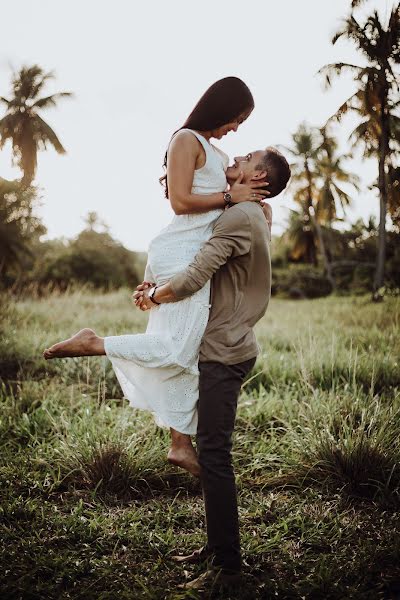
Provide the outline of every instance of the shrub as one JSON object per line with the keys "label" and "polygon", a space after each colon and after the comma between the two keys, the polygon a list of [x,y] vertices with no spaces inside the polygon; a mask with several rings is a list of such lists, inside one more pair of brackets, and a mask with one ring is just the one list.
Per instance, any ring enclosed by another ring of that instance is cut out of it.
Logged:
{"label": "shrub", "polygon": [[272,273],[272,283],[271,288],[272,294],[287,298],[316,298],[326,296],[330,294],[332,290],[330,282],[321,272],[314,268],[308,266],[292,265],[287,270],[275,269]]}

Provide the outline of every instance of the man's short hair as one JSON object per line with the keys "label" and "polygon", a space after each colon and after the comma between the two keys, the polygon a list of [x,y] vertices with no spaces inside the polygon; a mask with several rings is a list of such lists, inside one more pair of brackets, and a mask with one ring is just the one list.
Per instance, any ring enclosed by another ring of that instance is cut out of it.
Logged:
{"label": "man's short hair", "polygon": [[289,165],[285,157],[274,147],[267,147],[263,156],[256,168],[260,170],[266,170],[267,172],[266,180],[269,183],[268,190],[270,194],[267,199],[278,195],[284,190],[290,178],[291,174]]}

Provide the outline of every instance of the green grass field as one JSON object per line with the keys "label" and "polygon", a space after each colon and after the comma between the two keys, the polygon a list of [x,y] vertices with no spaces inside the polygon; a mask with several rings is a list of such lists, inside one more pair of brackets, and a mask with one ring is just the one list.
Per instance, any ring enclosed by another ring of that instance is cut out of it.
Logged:
{"label": "green grass field", "polygon": [[[204,515],[199,483],[168,464],[165,459],[169,441],[169,433],[156,427],[149,415],[131,409],[122,395],[106,358],[57,360],[47,363],[41,357],[42,348],[88,325],[102,335],[144,331],[147,317],[132,307],[127,289],[103,296],[83,291],[15,302],[4,296],[1,300],[0,339],[1,412],[0,515],[0,599],[23,599],[149,599],[197,597],[178,593],[176,586],[202,569],[194,565],[186,572],[168,558],[176,551],[190,551],[204,543]],[[267,314],[256,328],[262,351],[253,373],[243,387],[236,425],[234,456],[238,484],[242,542],[245,564],[242,586],[218,598],[261,599],[386,599],[400,597],[400,299],[392,298],[373,306],[368,298],[330,297],[312,301],[272,300]]]}

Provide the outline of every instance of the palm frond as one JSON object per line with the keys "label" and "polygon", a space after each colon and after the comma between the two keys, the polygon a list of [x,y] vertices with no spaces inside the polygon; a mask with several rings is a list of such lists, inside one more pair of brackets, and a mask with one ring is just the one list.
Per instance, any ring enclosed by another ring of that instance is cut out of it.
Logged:
{"label": "palm frond", "polygon": [[334,121],[340,122],[343,116],[347,114],[350,111],[357,110],[358,106],[357,107],[358,101],[358,91],[344,101],[342,105],[338,108],[336,112],[328,118],[327,123],[328,125]]}
{"label": "palm frond", "polygon": [[353,150],[360,146],[364,146],[364,156],[369,157],[377,153],[379,149],[380,125],[376,119],[367,118],[359,123],[359,125],[350,133],[349,140]]}
{"label": "palm frond", "polygon": [[344,214],[346,214],[346,207],[350,206],[351,204],[351,200],[350,196],[335,183],[333,184],[335,192],[338,198]]}
{"label": "palm frond", "polygon": [[388,26],[389,38],[388,42],[390,46],[392,59],[394,63],[399,64],[400,62],[400,3],[398,3],[397,6],[394,6],[390,16]]}
{"label": "palm frond", "polygon": [[32,108],[47,108],[51,106],[54,107],[56,106],[59,99],[66,97],[73,97],[73,94],[70,92],[62,92],[58,93],[42,98],[41,98],[32,104]]}
{"label": "palm frond", "polygon": [[362,5],[366,3],[369,0],[352,0],[351,4],[351,8],[353,9],[357,8]]}
{"label": "palm frond", "polygon": [[0,149],[2,149],[8,140],[12,140],[14,135],[15,129],[15,115],[11,114],[6,114],[0,121]]}
{"label": "palm frond", "polygon": [[[372,63],[376,63],[377,37],[379,40],[379,33],[376,33],[377,24],[375,24],[375,31],[373,35],[371,35],[371,16],[367,21],[364,26],[361,26],[352,13],[343,22],[342,27],[334,36],[331,43],[335,44],[341,37],[345,37],[351,40],[355,45]],[[380,26],[379,18],[377,20]]]}
{"label": "palm frond", "polygon": [[358,39],[357,39],[361,32],[360,27],[353,14],[349,14],[351,15],[343,19],[342,18],[341,27],[333,36],[331,41],[333,45],[342,37],[346,37],[351,39],[357,43]]}
{"label": "palm frond", "polygon": [[35,136],[37,140],[41,142],[45,149],[48,142],[53,146],[57,153],[61,154],[65,154],[67,150],[65,150],[53,129],[38,115],[35,115],[33,118],[35,126]]}
{"label": "palm frond", "polygon": [[338,63],[331,63],[326,65],[322,67],[317,71],[317,75],[322,76],[325,81],[325,87],[328,88],[332,85],[334,77],[337,77],[341,75],[346,72],[353,74],[355,73],[359,74],[363,67],[357,65],[346,63],[340,62]]}
{"label": "palm frond", "polygon": [[291,259],[296,261],[304,259],[311,263],[315,257],[316,249],[316,245],[314,237],[314,233],[310,224],[309,215],[305,212],[302,206],[299,211],[290,209],[288,228],[285,235],[289,242],[291,247],[290,252]]}
{"label": "palm frond", "polygon": [[329,222],[333,221],[336,217],[336,205],[334,196],[329,182],[325,182],[323,186],[319,191],[317,198],[315,214],[318,222],[323,223]]}
{"label": "palm frond", "polygon": [[30,98],[35,98],[42,90],[46,84],[50,80],[55,79],[55,75],[53,71],[51,71],[46,73],[39,67],[40,73],[39,71],[38,76],[33,78],[32,85],[32,89]]}
{"label": "palm frond", "polygon": [[350,184],[357,192],[360,192],[361,188],[361,178],[355,173],[344,173],[343,175],[339,172],[337,175],[336,179],[339,181]]}

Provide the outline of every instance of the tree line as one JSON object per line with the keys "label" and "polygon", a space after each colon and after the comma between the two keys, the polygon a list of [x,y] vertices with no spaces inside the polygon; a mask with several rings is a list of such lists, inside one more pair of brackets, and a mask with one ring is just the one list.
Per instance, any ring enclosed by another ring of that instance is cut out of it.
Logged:
{"label": "tree line", "polygon": [[[358,53],[361,64],[335,63],[326,65],[318,71],[328,89],[336,78],[350,72],[357,88],[321,128],[302,123],[292,137],[292,144],[285,150],[292,158],[292,175],[290,187],[296,208],[290,211],[287,231],[274,244],[277,249],[274,262],[299,273],[296,282],[311,276],[312,285],[325,293],[343,288],[343,272],[352,271],[359,265],[369,273],[364,279],[363,290],[370,290],[374,301],[382,299],[386,288],[396,289],[400,287],[396,272],[400,272],[400,261],[396,250],[400,228],[400,102],[399,98],[400,30],[400,3],[395,4],[385,20],[376,10],[361,20],[356,13],[368,0],[352,0],[348,16],[332,39],[334,45],[341,39],[350,40]],[[34,212],[38,201],[38,190],[33,184],[37,169],[38,152],[52,146],[60,155],[66,152],[57,135],[42,117],[43,111],[72,96],[71,91],[45,95],[46,84],[55,76],[34,65],[21,68],[12,78],[10,97],[0,97],[6,111],[0,122],[0,150],[11,141],[13,162],[21,169],[22,177],[15,181],[0,180],[0,275],[3,285],[12,285],[26,280],[44,282],[65,286],[67,281],[90,281],[96,286],[109,287],[133,283],[140,279],[143,257],[124,249],[106,230],[96,231],[97,216],[92,214],[86,226],[75,240],[42,242],[41,237],[47,231]],[[346,163],[356,148],[361,148],[364,156],[375,160],[377,165],[376,189],[379,200],[379,225],[372,218],[367,225],[359,221],[346,230],[334,226],[346,217],[346,208],[351,205],[351,194],[362,189],[359,177],[346,169]],[[337,141],[333,134],[333,123],[340,123],[345,115],[352,113],[357,116],[357,126],[349,137],[349,153],[339,154]],[[102,244],[112,249],[119,268],[112,269],[108,256],[99,252]],[[104,259],[103,267],[93,257],[102,255]],[[392,224],[388,231],[388,215]]]}
{"label": "tree line", "polygon": [[[343,161],[351,156],[351,152],[361,147],[364,157],[375,159],[378,166],[376,184],[379,194],[379,222],[375,268],[372,284],[373,300],[380,300],[385,290],[385,264],[387,256],[387,217],[389,213],[395,231],[399,232],[400,220],[400,166],[399,162],[400,140],[400,69],[400,3],[395,4],[384,23],[376,10],[361,22],[355,14],[364,0],[352,0],[350,13],[332,39],[332,45],[344,38],[351,41],[358,53],[363,64],[358,65],[341,62],[325,65],[319,72],[328,88],[333,85],[334,79],[348,73],[352,75],[357,89],[337,110],[320,130],[302,124],[294,135],[292,146],[288,149],[294,160],[293,165],[292,192],[299,209],[291,215],[289,228],[293,241],[291,256],[316,265],[318,249],[322,259],[326,276],[332,288],[338,287],[326,246],[324,229],[331,228],[338,215],[338,205],[344,210],[352,201],[341,184],[348,184],[357,191],[361,182],[358,177],[347,172],[343,166]],[[340,156],[337,152],[337,143],[330,133],[332,122],[340,122],[347,113],[355,113],[358,123],[350,137],[350,153]]]}

